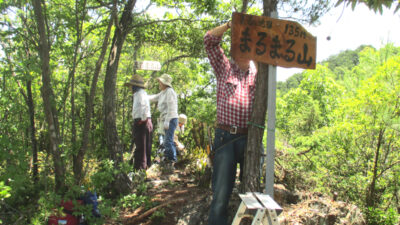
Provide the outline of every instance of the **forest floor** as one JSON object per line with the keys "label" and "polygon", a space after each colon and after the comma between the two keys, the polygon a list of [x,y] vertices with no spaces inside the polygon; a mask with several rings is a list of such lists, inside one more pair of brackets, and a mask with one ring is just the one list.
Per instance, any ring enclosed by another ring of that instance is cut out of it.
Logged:
{"label": "forest floor", "polygon": [[[146,192],[146,196],[151,196],[152,207],[143,208],[143,206],[136,209],[127,209],[120,214],[119,222],[115,221],[106,224],[143,225],[183,225],[192,224],[200,225],[205,224],[208,216],[208,209],[212,195],[211,190],[205,182],[198,179],[187,167],[184,162],[176,164],[174,171],[169,173],[163,172],[159,164],[153,165],[147,172],[146,182],[148,187]],[[337,201],[324,194],[305,191],[307,190],[292,192],[288,191],[282,184],[274,184],[274,199],[283,208],[283,212],[278,218],[281,225],[290,225],[295,224],[299,225],[324,224],[365,224],[362,214],[356,206],[342,201]],[[232,219],[240,203],[240,199],[235,188],[230,203],[230,219]],[[251,221],[244,221],[239,224],[250,224]]]}
{"label": "forest floor", "polygon": [[151,196],[151,200],[156,206],[150,209],[145,209],[144,207],[140,207],[134,210],[127,210],[121,213],[120,218],[120,224],[157,225],[161,224],[166,225],[176,225],[183,208],[189,203],[194,202],[198,202],[211,194],[210,188],[200,187],[193,175],[188,171],[183,163],[177,163],[175,167],[174,171],[166,172],[162,171],[162,167],[158,164],[154,164],[147,172],[147,177],[146,181],[149,185],[146,194],[147,196]]}

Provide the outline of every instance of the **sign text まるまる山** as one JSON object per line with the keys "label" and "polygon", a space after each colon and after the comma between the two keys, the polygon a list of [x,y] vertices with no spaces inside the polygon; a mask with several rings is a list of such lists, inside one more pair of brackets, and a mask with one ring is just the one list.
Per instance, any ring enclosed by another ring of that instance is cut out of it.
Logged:
{"label": "sign text \u307e\u308b\u307e\u308b\u5c71", "polygon": [[156,61],[138,61],[140,62],[135,62],[135,65],[138,70],[150,70],[157,71],[161,70],[161,66],[160,62]]}
{"label": "sign text \u307e\u308b\u307e\u308b\u5c71", "polygon": [[309,69],[315,69],[316,63],[316,38],[306,31],[301,25],[296,22],[271,18],[262,16],[256,16],[239,13],[233,13],[232,18],[232,40],[231,51],[233,58],[245,58],[277,66],[288,67],[293,67]]}

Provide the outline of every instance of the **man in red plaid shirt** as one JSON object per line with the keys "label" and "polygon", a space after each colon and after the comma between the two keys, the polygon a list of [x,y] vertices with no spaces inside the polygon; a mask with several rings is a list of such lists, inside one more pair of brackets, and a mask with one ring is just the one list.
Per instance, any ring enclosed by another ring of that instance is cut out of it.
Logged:
{"label": "man in red plaid shirt", "polygon": [[231,20],[229,22],[208,31],[204,37],[204,44],[210,63],[214,69],[217,81],[217,127],[215,131],[213,169],[212,182],[213,198],[210,209],[208,225],[223,225],[227,224],[227,209],[230,197],[235,183],[237,163],[240,163],[240,169],[242,172],[244,160],[244,153],[247,141],[247,123],[250,119],[254,99],[255,87],[255,82],[257,71],[256,65],[251,61],[247,59],[236,58],[233,60],[229,60],[220,46],[223,34],[231,27]]}

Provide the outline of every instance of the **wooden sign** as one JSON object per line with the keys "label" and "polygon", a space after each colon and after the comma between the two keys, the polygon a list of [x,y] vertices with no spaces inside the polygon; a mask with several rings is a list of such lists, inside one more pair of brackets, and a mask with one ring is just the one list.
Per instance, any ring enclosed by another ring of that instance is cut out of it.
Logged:
{"label": "wooden sign", "polygon": [[150,70],[157,71],[161,70],[161,66],[160,62],[156,61],[141,61],[139,62],[135,62],[135,65],[138,70]]}
{"label": "wooden sign", "polygon": [[316,38],[309,33],[297,22],[277,19],[261,16],[256,16],[239,13],[233,13],[232,18],[232,28],[231,33],[232,37],[231,52],[233,58],[244,58],[277,66],[292,68],[292,67],[308,69],[315,69],[316,63]]}

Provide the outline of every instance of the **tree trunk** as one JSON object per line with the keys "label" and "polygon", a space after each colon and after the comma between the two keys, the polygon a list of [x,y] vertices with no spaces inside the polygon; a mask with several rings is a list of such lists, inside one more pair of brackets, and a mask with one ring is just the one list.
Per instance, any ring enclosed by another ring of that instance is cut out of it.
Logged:
{"label": "tree trunk", "polygon": [[256,124],[261,126],[265,125],[266,112],[267,108],[268,84],[268,65],[263,63],[259,63],[259,69],[256,81],[255,100],[254,98],[253,108],[248,131],[247,146],[245,154],[245,158],[243,178],[242,192],[247,192],[251,191],[256,192],[260,192],[260,163],[253,163],[256,162],[260,162],[261,152],[261,147],[264,131],[265,130],[250,124]]}
{"label": "tree trunk", "polygon": [[77,63],[78,51],[80,47],[81,43],[82,23],[82,19],[84,18],[85,14],[86,1],[82,1],[82,7],[79,6],[79,1],[75,0],[75,24],[76,38],[74,47],[74,51],[72,63],[72,67],[70,72],[71,76],[71,97],[70,101],[71,107],[71,141],[73,152],[73,164],[74,176],[75,174],[75,157],[78,153],[76,152],[78,147],[76,143],[77,132],[75,122],[76,124],[75,109],[75,78]]}
{"label": "tree trunk", "polygon": [[[268,88],[268,64],[263,63],[259,63],[258,74],[257,73],[255,96],[251,118],[248,131],[247,146],[245,154],[244,170],[243,177],[243,182],[241,186],[241,192],[260,192],[260,163],[253,163],[256,162],[260,162],[262,141],[264,133],[264,129],[257,127],[260,126],[265,126],[267,106]],[[277,0],[264,0],[264,16],[269,16],[274,11],[276,11],[277,4]]]}
{"label": "tree trunk", "polygon": [[247,12],[248,0],[243,0],[242,2],[242,6],[241,13],[246,13]]}
{"label": "tree trunk", "polygon": [[36,132],[35,123],[34,110],[34,106],[31,87],[33,81],[29,80],[27,82],[27,103],[29,111],[30,121],[31,126],[30,130],[31,132],[32,152],[32,157],[33,165],[32,174],[34,183],[37,183],[39,177],[38,176],[38,154],[37,141],[35,136]]}
{"label": "tree trunk", "polygon": [[371,183],[369,185],[366,198],[366,207],[375,207],[376,203],[378,202],[376,196],[376,185],[378,174],[378,168],[380,151],[383,144],[383,137],[385,130],[386,129],[381,129],[379,132],[377,147],[376,148],[374,160],[373,175]]}
{"label": "tree trunk", "polygon": [[88,99],[86,103],[85,114],[85,120],[83,129],[82,134],[83,132],[82,142],[80,147],[77,153],[73,158],[73,166],[75,181],[78,185],[83,177],[82,175],[83,163],[84,156],[86,152],[89,141],[89,131],[91,123],[92,113],[93,109],[94,101],[98,79],[103,61],[106,53],[112,26],[113,22],[112,15],[110,21],[105,34],[103,42],[100,56],[96,63],[95,69],[91,85],[90,94]]}
{"label": "tree trunk", "polygon": [[33,4],[37,27],[39,35],[39,40],[38,49],[40,57],[41,62],[42,78],[43,85],[41,89],[41,94],[43,99],[43,103],[46,119],[48,125],[50,146],[50,151],[53,155],[53,159],[55,175],[55,190],[60,192],[64,191],[65,183],[65,167],[61,157],[61,152],[59,148],[60,133],[55,100],[53,91],[51,87],[50,66],[49,67],[50,57],[50,47],[48,41],[48,37],[46,33],[45,24],[45,19],[43,15],[41,1],[39,0],[33,0]]}
{"label": "tree trunk", "polygon": [[[116,27],[107,64],[106,73],[104,84],[104,93],[103,97],[104,101],[104,116],[106,143],[110,156],[114,163],[114,168],[119,168],[123,160],[122,155],[123,152],[122,145],[119,139],[116,126],[116,118],[115,114],[116,104],[116,79],[119,60],[123,44],[128,33],[131,29],[130,27],[132,20],[132,11],[137,0],[129,0],[126,4],[120,21]],[[119,173],[114,180],[114,189],[117,194],[124,194],[130,191],[131,182],[130,181],[126,174]]]}

